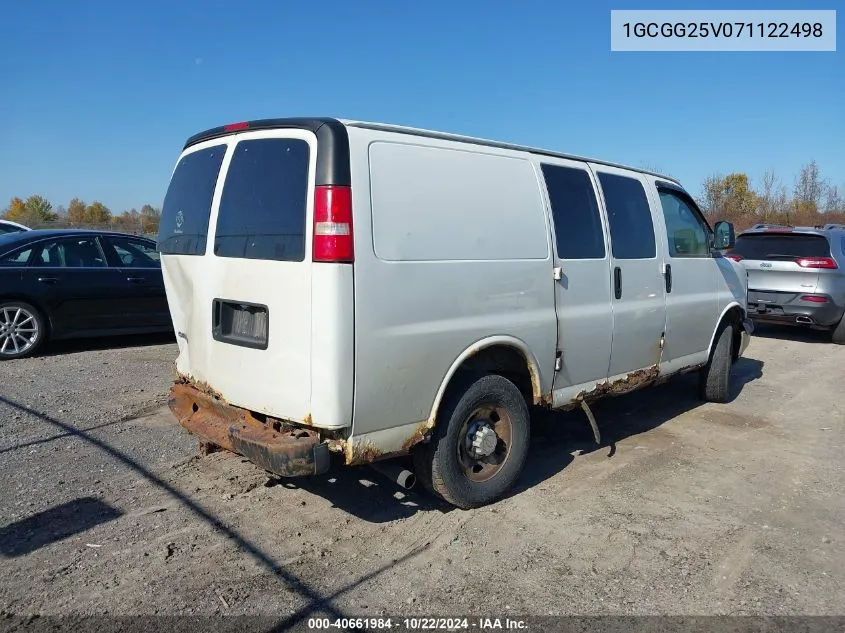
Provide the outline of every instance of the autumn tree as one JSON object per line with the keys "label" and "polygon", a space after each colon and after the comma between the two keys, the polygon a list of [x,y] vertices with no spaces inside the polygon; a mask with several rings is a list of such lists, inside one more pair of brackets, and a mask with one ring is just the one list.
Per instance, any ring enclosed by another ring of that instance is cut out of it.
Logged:
{"label": "autumn tree", "polygon": [[845,212],[845,202],[843,199],[839,189],[837,186],[830,186],[827,190],[824,207],[825,213],[840,213]]}
{"label": "autumn tree", "polygon": [[39,226],[55,221],[57,216],[52,209],[52,205],[45,197],[38,195],[33,195],[24,200],[16,197],[11,200],[9,206],[4,215],[9,220],[31,226]]}
{"label": "autumn tree", "polygon": [[763,223],[775,223],[782,222],[789,209],[790,202],[786,187],[781,182],[774,172],[770,170],[765,172],[761,180],[760,189],[757,195],[757,219]]}
{"label": "autumn tree", "polygon": [[743,173],[731,173],[726,176],[712,175],[705,179],[701,203],[707,215],[714,220],[724,219],[729,220],[739,225],[747,225],[755,220],[758,201],[756,194],[750,186],[748,176]]}
{"label": "autumn tree", "polygon": [[88,205],[85,211],[85,222],[89,224],[101,225],[108,224],[111,218],[111,212],[105,205],[98,201],[96,201],[89,205]]}
{"label": "autumn tree", "polygon": [[124,232],[135,232],[139,231],[141,226],[140,215],[136,209],[132,208],[132,209],[123,211],[121,214],[113,217],[113,223],[116,228]]}
{"label": "autumn tree", "polygon": [[87,207],[81,199],[77,198],[73,198],[70,202],[67,209],[67,220],[72,225],[84,224],[86,221],[86,215]]}
{"label": "autumn tree", "polygon": [[140,219],[141,231],[145,234],[153,234],[158,232],[161,213],[159,209],[155,208],[148,204],[142,206],[140,213]]}
{"label": "autumn tree", "polygon": [[12,221],[20,222],[26,213],[25,201],[18,197],[13,197],[10,201],[9,205],[3,214],[3,217]]}
{"label": "autumn tree", "polygon": [[53,211],[52,204],[45,198],[39,195],[32,195],[25,200],[25,205],[32,217],[42,222],[48,222],[56,220],[56,215]]}

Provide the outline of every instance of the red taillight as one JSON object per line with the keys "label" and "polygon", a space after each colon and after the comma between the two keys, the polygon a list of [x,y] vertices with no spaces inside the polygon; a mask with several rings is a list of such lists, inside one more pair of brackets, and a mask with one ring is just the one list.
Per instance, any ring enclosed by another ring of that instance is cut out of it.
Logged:
{"label": "red taillight", "polygon": [[797,264],[804,268],[827,269],[837,269],[838,267],[836,262],[833,258],[827,257],[807,257],[797,259]]}
{"label": "red taillight", "polygon": [[354,259],[352,213],[351,188],[346,186],[338,186],[324,185],[315,187],[314,217],[313,262],[353,263]]}
{"label": "red taillight", "polygon": [[827,297],[816,295],[804,295],[799,298],[803,301],[817,303],[827,303],[828,301]]}
{"label": "red taillight", "polygon": [[742,260],[743,259],[741,255],[735,254],[727,254],[724,256],[738,262]]}
{"label": "red taillight", "polygon": [[249,122],[239,122],[230,124],[224,126],[224,131],[229,132],[238,131],[240,130],[249,129]]}

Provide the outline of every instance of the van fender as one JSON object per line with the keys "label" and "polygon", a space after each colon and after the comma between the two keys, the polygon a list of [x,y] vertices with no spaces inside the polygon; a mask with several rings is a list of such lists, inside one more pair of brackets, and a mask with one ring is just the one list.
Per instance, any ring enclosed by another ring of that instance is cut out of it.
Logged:
{"label": "van fender", "polygon": [[426,426],[430,429],[434,427],[437,415],[446,391],[453,378],[463,363],[472,356],[485,349],[496,346],[510,347],[521,354],[525,360],[531,381],[534,404],[540,403],[543,399],[539,368],[536,358],[525,342],[518,338],[506,335],[497,335],[480,339],[467,348],[453,361],[440,385],[435,397]]}
{"label": "van fender", "polygon": [[506,347],[519,352],[525,361],[531,381],[534,403],[543,402],[542,388],[537,360],[525,342],[515,337],[502,335],[497,335],[480,339],[468,347],[453,361],[441,382],[428,416],[425,420],[352,437],[341,443],[347,465],[360,465],[391,457],[410,453],[413,447],[428,440],[431,431],[436,425],[437,415],[448,387],[464,362],[482,350],[496,346]]}
{"label": "van fender", "polygon": [[736,301],[732,301],[726,305],[722,312],[714,330],[713,331],[708,349],[708,360],[711,356],[717,333],[719,332],[723,323],[725,322],[727,313],[733,309],[738,308],[744,312],[743,306],[742,306]]}

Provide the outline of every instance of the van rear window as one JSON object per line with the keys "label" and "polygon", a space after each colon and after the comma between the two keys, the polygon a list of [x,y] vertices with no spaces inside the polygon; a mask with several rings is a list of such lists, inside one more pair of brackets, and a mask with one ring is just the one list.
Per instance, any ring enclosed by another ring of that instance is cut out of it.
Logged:
{"label": "van rear window", "polygon": [[222,162],[227,148],[224,144],[192,152],[184,156],[177,165],[170,182],[163,205],[158,236],[158,250],[165,254],[201,255],[205,253],[208,229],[212,200]]}
{"label": "van rear window", "polygon": [[764,260],[791,259],[801,257],[830,257],[830,251],[829,244],[825,236],[795,233],[787,234],[761,234],[740,235],[730,253],[740,255],[745,259],[758,260]]}
{"label": "van rear window", "polygon": [[305,238],[309,161],[309,145],[302,139],[265,138],[241,141],[237,144],[227,173],[222,195],[215,234],[214,254],[221,257],[286,261],[303,261],[305,253]]}

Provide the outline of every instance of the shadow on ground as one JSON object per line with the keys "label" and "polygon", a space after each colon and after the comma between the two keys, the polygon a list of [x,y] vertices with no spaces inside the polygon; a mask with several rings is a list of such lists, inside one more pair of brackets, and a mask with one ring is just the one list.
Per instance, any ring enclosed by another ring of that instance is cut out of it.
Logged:
{"label": "shadow on ground", "polygon": [[[389,569],[419,555],[428,545],[419,547],[373,571],[354,580],[340,589],[327,593],[299,578],[296,573],[264,551],[260,546],[227,524],[227,518],[217,515],[138,462],[129,454],[108,443],[47,414],[0,395],[0,405],[38,418],[61,432],[81,439],[127,469],[135,473],[179,503],[197,519],[214,528],[245,556],[249,557],[271,574],[284,586],[304,599],[305,605],[286,616],[279,616],[271,631],[286,631],[301,623],[308,615],[319,612],[334,618],[342,618],[346,615],[334,604],[338,597],[369,581]],[[113,515],[114,509],[104,504],[99,508],[97,499],[83,499],[31,516],[0,530],[0,542],[7,557],[24,555],[46,544],[86,529],[99,522],[119,518]],[[57,532],[49,532],[38,526],[44,523],[56,523]]]}
{"label": "shadow on ground", "polygon": [[175,343],[176,339],[173,332],[165,332],[142,335],[106,336],[91,338],[48,341],[42,350],[35,354],[36,357],[47,357],[80,352],[150,346]]}
{"label": "shadow on ground", "polygon": [[[428,511],[437,510],[444,513],[453,510],[453,506],[445,503],[427,492],[419,482],[412,490],[404,490],[396,483],[369,467],[347,467],[335,463],[328,474],[318,477],[309,477],[294,479],[273,479],[273,483],[291,489],[300,488],[330,501],[332,505],[367,522],[382,523],[408,518],[420,511]],[[404,465],[413,472],[413,467],[409,460],[399,459],[394,461]]]}
{"label": "shadow on ground", "polygon": [[[532,434],[531,447],[521,479],[508,496],[515,495],[540,484],[560,472],[574,460],[573,452],[589,453],[607,449],[607,456],[612,457],[616,451],[616,444],[624,439],[647,432],[682,414],[703,405],[698,396],[698,373],[693,373],[673,378],[664,384],[645,388],[628,394],[602,400],[591,405],[601,432],[602,444],[597,446],[585,414],[581,411],[559,412],[536,408],[532,412]],[[326,476],[273,481],[288,488],[300,488],[328,500],[336,507],[365,521],[379,523],[406,518],[420,511],[448,512],[455,509],[426,492],[420,483],[410,492],[402,489],[369,467],[351,468],[335,465]],[[732,399],[736,398],[744,386],[762,376],[763,362],[752,358],[740,358],[732,369]],[[405,459],[404,464],[413,471],[412,465]]]}
{"label": "shadow on ground", "polygon": [[830,332],[794,326],[765,323],[756,323],[754,331],[754,337],[777,340],[802,342],[805,343],[817,343],[832,345],[831,336]]}
{"label": "shadow on ground", "polygon": [[[540,484],[560,472],[573,461],[575,452],[583,454],[607,450],[606,456],[611,459],[616,453],[616,445],[624,439],[646,433],[679,416],[704,405],[698,396],[698,373],[692,373],[676,377],[663,384],[645,388],[628,394],[601,400],[591,406],[601,433],[601,445],[596,444],[588,421],[583,411],[558,412],[539,409],[532,414],[532,445],[522,478],[511,494],[516,494]],[[751,358],[739,358],[732,370],[732,400],[737,397],[745,385],[761,377],[764,362]]]}
{"label": "shadow on ground", "polygon": [[31,553],[45,546],[84,532],[96,526],[116,519],[123,514],[120,510],[96,498],[90,497],[83,497],[32,515],[26,518],[8,525],[0,529],[0,554],[9,559]]}

